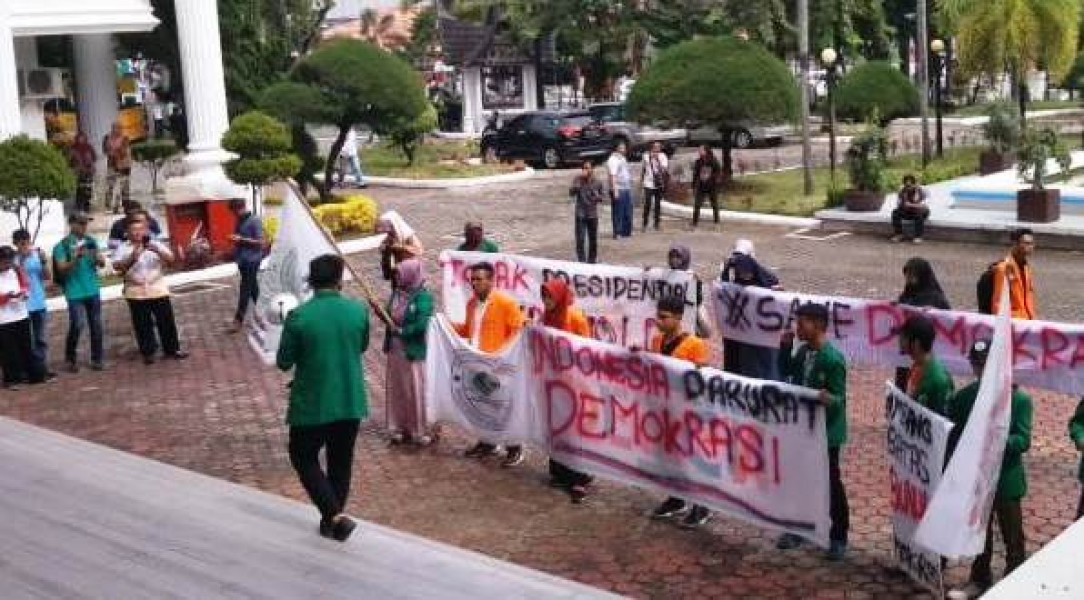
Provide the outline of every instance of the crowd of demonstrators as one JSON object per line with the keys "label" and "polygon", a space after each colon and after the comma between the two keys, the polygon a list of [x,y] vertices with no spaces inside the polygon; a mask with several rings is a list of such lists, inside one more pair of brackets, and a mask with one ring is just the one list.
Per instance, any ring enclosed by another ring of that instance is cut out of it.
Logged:
{"label": "crowd of demonstrators", "polygon": [[130,203],[130,181],[132,161],[130,142],[123,132],[120,123],[114,123],[109,134],[104,137],[102,143],[102,151],[107,160],[107,188],[105,200],[106,208],[118,214]]}
{"label": "crowd of demonstrators", "polygon": [[380,247],[381,267],[383,278],[391,282],[396,265],[403,261],[413,258],[420,258],[424,253],[424,246],[413,228],[395,211],[387,211],[378,218],[375,229],[376,233],[386,235]]}
{"label": "crowd of demonstrators", "polygon": [[16,389],[22,383],[39,383],[45,380],[44,365],[33,356],[33,336],[28,301],[30,294],[30,284],[25,272],[15,264],[16,251],[10,246],[0,246],[0,369],[2,369],[2,386],[6,389]]}
{"label": "crowd of demonstrators", "polygon": [[[497,353],[512,341],[525,324],[526,319],[517,301],[506,293],[494,289],[494,266],[486,261],[472,266],[469,272],[469,280],[474,294],[467,303],[465,321],[454,325],[457,334],[468,341],[473,348],[486,353]],[[496,444],[480,439],[465,455],[472,458],[483,458],[497,453]],[[521,464],[524,459],[524,451],[520,445],[508,445],[502,466],[511,467]]]}
{"label": "crowd of demonstrators", "polygon": [[710,200],[715,224],[720,225],[720,219],[718,197],[718,188],[721,169],[721,164],[708,144],[702,144],[699,148],[697,158],[693,165],[692,191],[694,195],[694,208],[692,225],[694,229],[698,226],[701,208],[705,200]]}
{"label": "crowd of demonstrators", "polygon": [[896,242],[903,241],[905,237],[903,227],[903,221],[912,221],[914,228],[914,236],[910,239],[914,244],[922,244],[925,224],[930,215],[930,209],[927,203],[927,192],[918,184],[915,175],[907,174],[903,179],[903,186],[897,196],[897,205],[891,213],[891,221],[893,229],[892,241]]}
{"label": "crowd of demonstrators", "polygon": [[607,161],[607,170],[611,204],[612,232],[614,239],[632,237],[632,215],[633,209],[631,185],[631,169],[627,159],[627,147],[625,143],[619,142]]}
{"label": "crowd of demonstrators", "polygon": [[465,251],[489,253],[497,253],[500,251],[498,245],[490,239],[486,237],[483,224],[477,221],[468,221],[464,226],[463,234],[464,238],[463,242],[457,247],[457,251]]}
{"label": "crowd of demonstrators", "polygon": [[172,252],[149,234],[145,221],[136,218],[129,223],[126,241],[113,254],[113,269],[124,278],[123,295],[128,305],[139,350],[145,365],[154,364],[159,348],[167,359],[182,360],[189,356],[181,349],[168,285],[165,280],[165,269],[174,259]]}
{"label": "crowd of demonstrators", "polygon": [[387,306],[387,312],[393,323],[386,330],[384,349],[387,356],[386,365],[387,424],[393,444],[414,443],[424,446],[430,444],[435,437],[427,431],[428,423],[425,410],[425,379],[426,337],[429,321],[434,312],[433,294],[426,288],[422,261],[415,259],[409,259],[397,264],[393,279],[393,290]]}
{"label": "crowd of demonstrators", "polygon": [[[682,295],[663,296],[658,302],[656,310],[656,327],[659,331],[650,340],[650,351],[659,354],[687,361],[698,367],[707,365],[710,361],[710,348],[706,340],[683,330],[682,320],[687,300]],[[708,522],[712,513],[705,507],[695,504],[690,507],[688,502],[682,498],[670,496],[654,509],[650,516],[657,519],[665,519],[683,517],[681,525],[688,528],[698,527]]]}
{"label": "crowd of demonstrators", "polygon": [[46,302],[46,284],[52,280],[50,262],[45,252],[39,248],[33,247],[30,232],[22,228],[13,232],[12,241],[16,248],[15,261],[16,267],[21,270],[28,283],[27,309],[29,314],[32,338],[32,359],[40,364],[46,380],[53,380],[57,375],[48,369],[48,312]]}
{"label": "crowd of demonstrators", "polygon": [[[723,339],[723,366],[724,370],[748,377],[769,380],[779,380],[777,349],[734,340],[724,334]],[[777,290],[782,290],[778,277],[769,269],[760,264],[757,260],[752,242],[746,239],[738,239],[731,254],[720,267],[720,279],[724,282],[729,282],[745,287],[754,287]]]}
{"label": "crowd of demonstrators", "polygon": [[642,228],[645,232],[653,216],[653,226],[656,231],[660,230],[661,208],[663,199],[669,183],[669,160],[666,154],[662,152],[662,146],[660,142],[654,142],[642,162],[641,176],[640,180],[643,193]]}
{"label": "crowd of demonstrators", "polygon": [[574,180],[569,192],[574,204],[574,236],[577,261],[592,264],[597,262],[598,230],[598,205],[604,202],[607,196],[606,191],[602,183],[594,177],[594,166],[589,160],[581,164],[581,172]]}
{"label": "crowd of demonstrators", "polygon": [[[574,295],[570,287],[560,277],[542,283],[540,294],[544,307],[542,325],[582,337],[592,337],[589,323],[583,312],[574,306]],[[552,486],[567,489],[573,503],[581,503],[587,495],[587,487],[593,478],[550,458],[549,469]]]}
{"label": "crowd of demonstrators", "polygon": [[70,232],[54,248],[52,254],[54,281],[62,288],[67,305],[69,322],[65,345],[65,359],[69,372],[78,372],[77,348],[83,329],[89,327],[91,368],[97,371],[104,370],[104,349],[99,276],[97,270],[105,265],[105,257],[96,240],[87,234],[87,227],[91,218],[84,213],[74,213],[69,218]]}
{"label": "crowd of demonstrators", "polygon": [[[237,307],[228,331],[233,334],[241,330],[250,303],[255,306],[259,299],[259,291],[258,272],[265,253],[266,244],[262,220],[248,209],[247,201],[241,197],[230,200],[230,209],[236,217],[234,232],[230,239],[234,246],[233,255],[240,276],[239,293]],[[253,310],[254,318],[258,323],[261,319],[258,312]]]}

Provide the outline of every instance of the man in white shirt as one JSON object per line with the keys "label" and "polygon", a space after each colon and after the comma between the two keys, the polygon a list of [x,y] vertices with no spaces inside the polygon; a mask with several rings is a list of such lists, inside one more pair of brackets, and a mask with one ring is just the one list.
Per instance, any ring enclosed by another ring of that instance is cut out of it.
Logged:
{"label": "man in white shirt", "polygon": [[[360,188],[367,188],[361,168],[358,150],[358,142],[355,128],[351,127],[348,131],[342,148],[340,152],[340,158],[345,161],[353,176],[355,185]],[[345,173],[340,175],[340,186],[344,185]]]}
{"label": "man in white shirt", "polygon": [[660,228],[661,205],[669,180],[669,172],[668,157],[662,151],[661,143],[655,141],[651,146],[649,153],[643,159],[641,182],[644,192],[642,229],[646,230],[654,206],[654,228],[657,232]]}
{"label": "man in white shirt", "polygon": [[624,143],[618,143],[614,151],[610,156],[607,162],[607,168],[609,175],[610,192],[612,215],[613,237],[631,237],[632,229],[631,173],[626,156],[627,149]]}
{"label": "man in white shirt", "polygon": [[173,255],[165,245],[152,239],[143,220],[134,220],[129,225],[127,239],[116,251],[112,267],[124,277],[124,296],[128,304],[138,345],[145,364],[153,364],[160,342],[166,358],[182,360],[189,355],[180,349],[176,325],[168,286],[165,280],[165,267],[173,261]]}

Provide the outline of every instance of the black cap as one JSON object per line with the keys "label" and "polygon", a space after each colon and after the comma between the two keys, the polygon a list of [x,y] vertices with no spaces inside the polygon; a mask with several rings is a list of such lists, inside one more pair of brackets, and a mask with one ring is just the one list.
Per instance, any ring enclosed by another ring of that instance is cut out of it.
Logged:
{"label": "black cap", "polygon": [[79,211],[81,212],[75,212],[70,215],[68,219],[68,223],[71,224],[77,223],[82,224],[86,224],[93,219],[89,214]]}
{"label": "black cap", "polygon": [[808,302],[798,307],[794,314],[798,317],[805,317],[826,322],[828,321],[829,315],[828,309],[825,305],[811,302]]}
{"label": "black cap", "polygon": [[968,353],[968,360],[972,363],[985,363],[992,343],[990,339],[979,339],[974,341]]}

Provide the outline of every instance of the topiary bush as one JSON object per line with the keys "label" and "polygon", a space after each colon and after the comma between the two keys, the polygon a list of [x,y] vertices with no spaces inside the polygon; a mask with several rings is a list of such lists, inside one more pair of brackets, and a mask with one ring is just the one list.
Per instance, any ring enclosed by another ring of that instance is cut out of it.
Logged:
{"label": "topiary bush", "polygon": [[262,187],[291,176],[301,168],[301,160],[291,152],[292,142],[290,131],[283,123],[268,115],[258,111],[251,111],[236,117],[222,139],[222,148],[237,154],[238,158],[228,161],[224,166],[227,175],[235,182],[252,186],[253,206],[260,207],[259,196]]}
{"label": "topiary bush", "polygon": [[1017,107],[1011,102],[1002,101],[992,104],[987,111],[988,121],[982,125],[983,136],[989,144],[990,150],[1003,154],[1013,152],[1020,143],[1022,134],[1022,125]]}
{"label": "topiary bush", "polygon": [[65,200],[73,195],[76,187],[76,179],[65,156],[49,143],[32,139],[25,135],[19,135],[0,142],[0,209],[14,214],[20,228],[28,230],[35,240],[40,229],[45,210],[44,200],[53,199]]}
{"label": "topiary bush", "polygon": [[878,120],[881,126],[896,118],[914,116],[920,112],[920,97],[916,86],[896,68],[886,62],[867,62],[850,70],[840,81],[834,92],[837,114],[840,118],[857,121]]}
{"label": "topiary bush", "polygon": [[154,138],[130,145],[133,159],[140,163],[151,172],[152,180],[152,193],[157,193],[159,189],[158,181],[161,170],[170,159],[180,153],[180,149],[173,140],[157,138]]}

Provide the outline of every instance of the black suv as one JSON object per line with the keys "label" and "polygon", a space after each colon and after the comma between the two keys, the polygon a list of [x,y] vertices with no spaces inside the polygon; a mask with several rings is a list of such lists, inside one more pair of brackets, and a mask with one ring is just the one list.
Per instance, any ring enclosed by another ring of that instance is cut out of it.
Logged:
{"label": "black suv", "polygon": [[589,160],[601,161],[606,158],[613,149],[615,144],[613,135],[587,112],[564,112],[541,111],[521,114],[514,117],[493,134],[483,135],[481,150],[483,155],[494,155],[501,160],[520,159],[549,168],[557,168],[565,164]]}

